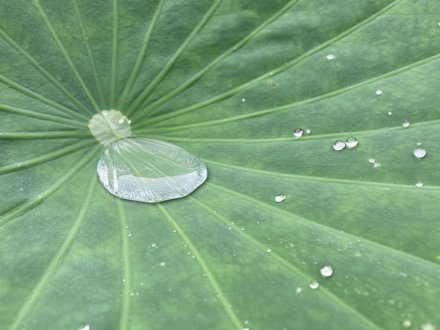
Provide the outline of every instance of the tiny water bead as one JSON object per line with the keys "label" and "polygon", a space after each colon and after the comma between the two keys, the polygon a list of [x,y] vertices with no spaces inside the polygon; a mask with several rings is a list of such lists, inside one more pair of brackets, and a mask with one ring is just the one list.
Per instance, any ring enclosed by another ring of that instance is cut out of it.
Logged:
{"label": "tiny water bead", "polygon": [[335,59],[335,55],[333,54],[328,54],[326,57],[327,60],[334,60]]}
{"label": "tiny water bead", "polygon": [[352,149],[356,147],[359,143],[359,142],[356,138],[352,137],[351,137],[346,140],[345,144],[347,148],[348,149]]}
{"label": "tiny water bead", "polygon": [[419,188],[423,187],[424,186],[423,182],[419,181],[415,183],[415,186]]}
{"label": "tiny water bead", "polygon": [[377,89],[375,93],[378,97],[379,96],[383,94],[383,91],[379,89],[378,90]]}
{"label": "tiny water bead", "polygon": [[284,201],[286,198],[286,196],[282,194],[278,194],[280,195],[275,196],[274,200],[276,203],[280,203]]}
{"label": "tiny water bead", "polygon": [[403,320],[403,324],[402,322],[403,327],[407,328],[411,327],[412,324],[410,320],[405,320],[404,322]]}
{"label": "tiny water bead", "polygon": [[339,151],[343,150],[346,146],[346,143],[344,141],[338,140],[333,143],[333,148],[335,151]]}
{"label": "tiny water bead", "polygon": [[320,272],[322,276],[327,278],[328,277],[332,276],[333,274],[333,268],[331,266],[327,265],[323,266],[320,270]]}
{"label": "tiny water bead", "polygon": [[315,280],[313,281],[309,284],[309,287],[312,289],[318,289],[319,287],[319,283]]}
{"label": "tiny water bead", "polygon": [[403,128],[409,128],[411,124],[410,123],[408,120],[404,120],[402,123]]}
{"label": "tiny water bead", "polygon": [[302,137],[304,134],[304,130],[300,128],[296,128],[293,133],[293,135],[297,138]]}
{"label": "tiny water bead", "polygon": [[415,157],[419,159],[423,158],[427,155],[427,151],[425,149],[421,148],[416,148],[418,149],[415,149],[413,153]]}

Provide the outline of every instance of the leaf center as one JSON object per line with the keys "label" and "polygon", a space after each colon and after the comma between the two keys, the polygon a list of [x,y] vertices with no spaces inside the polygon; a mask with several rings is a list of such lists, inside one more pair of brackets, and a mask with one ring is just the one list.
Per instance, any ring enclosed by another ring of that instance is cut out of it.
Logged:
{"label": "leaf center", "polygon": [[106,146],[118,140],[132,136],[131,125],[131,121],[120,112],[115,110],[103,110],[103,111],[93,116],[89,122],[88,126],[93,136],[102,144]]}

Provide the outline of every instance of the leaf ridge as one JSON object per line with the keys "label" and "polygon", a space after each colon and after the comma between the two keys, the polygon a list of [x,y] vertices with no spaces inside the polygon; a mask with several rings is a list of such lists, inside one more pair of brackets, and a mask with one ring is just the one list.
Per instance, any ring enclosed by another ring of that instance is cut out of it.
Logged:
{"label": "leaf ridge", "polygon": [[[70,69],[84,91],[92,105],[98,114],[100,111],[100,109],[91,93],[77,69],[66,49],[55,31],[50,21],[40,3],[39,0],[33,0],[34,3],[42,19],[46,25],[49,31],[62,53]],[[89,113],[94,114],[89,111]]]}
{"label": "leaf ridge", "polygon": [[216,292],[221,304],[223,307],[231,322],[237,330],[241,330],[242,328],[241,322],[233,310],[230,304],[218,283],[214,276],[208,267],[206,263],[200,253],[189,238],[180,227],[170,214],[165,208],[162,204],[158,203],[157,205],[172,226],[177,232],[181,238],[188,246],[192,252],[201,267],[206,274],[208,280],[215,291]]}
{"label": "leaf ridge", "polygon": [[224,0],[215,0],[214,2],[207,12],[185,40],[177,50],[172,57],[163,68],[159,73],[139,96],[133,101],[133,105],[129,109],[127,113],[129,115],[133,113],[137,108],[138,106],[142,105],[157,86],[162,80],[169,72],[186,48],[194,38],[197,34],[205,25],[214,13],[220,4]]}
{"label": "leaf ridge", "polygon": [[[277,19],[284,14],[296,4],[300,0],[292,0],[288,3],[276,13],[270,17],[242,39],[232,47],[213,60],[212,62],[207,65],[196,74],[178,87],[170,92],[164,95],[150,104],[148,106],[138,113],[144,116],[150,113],[154,113],[154,110],[171,99],[203,77],[209,70],[217,65],[230,55],[247,44],[254,37]],[[132,119],[138,119],[135,115]]]}
{"label": "leaf ridge", "polygon": [[67,255],[79,231],[91,204],[93,193],[96,187],[96,176],[94,175],[89,184],[89,188],[84,199],[77,218],[67,235],[63,243],[57,251],[46,269],[29,296],[16,315],[10,330],[14,330],[18,329],[34,306],[40,295],[52,276],[55,274],[57,268],[63,261]]}
{"label": "leaf ridge", "polygon": [[[248,233],[244,232],[233,223],[229,221],[225,218],[216,212],[209,206],[200,201],[195,198],[191,198],[191,200],[207,211],[209,213],[222,222],[234,229],[234,231],[244,237],[261,251],[266,253],[266,249],[263,244]],[[372,328],[379,329],[381,328],[377,325],[365,315],[361,313],[357,310],[349,305],[343,300],[326,288],[321,286],[320,292],[322,292],[330,299],[334,302],[340,305],[341,307],[357,317],[360,320]],[[278,262],[288,269],[292,272],[297,274],[310,282],[314,279],[295,265],[282,257],[274,251],[271,251],[270,255]]]}
{"label": "leaf ridge", "polygon": [[348,29],[344,31],[335,37],[313,48],[302,55],[288,62],[269,72],[264,74],[230,90],[206,100],[184,108],[168,113],[152,117],[148,122],[152,124],[165,121],[177,116],[189,113],[197,110],[218,101],[228,98],[241,91],[258,83],[263,80],[268,79],[274,75],[284,71],[289,68],[293,67],[302,62],[323,49],[340,40],[366,25],[384,13],[392,8],[402,0],[395,0],[390,4],[374,14]]}

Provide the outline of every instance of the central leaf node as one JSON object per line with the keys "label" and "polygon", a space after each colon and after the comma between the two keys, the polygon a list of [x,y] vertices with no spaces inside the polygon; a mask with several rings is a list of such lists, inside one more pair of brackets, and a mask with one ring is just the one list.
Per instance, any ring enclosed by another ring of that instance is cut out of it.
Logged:
{"label": "central leaf node", "polygon": [[102,112],[97,114],[93,116],[89,122],[88,126],[93,136],[102,144],[106,146],[118,140],[132,136],[131,125],[130,127],[131,121],[120,112],[115,110],[103,110]]}

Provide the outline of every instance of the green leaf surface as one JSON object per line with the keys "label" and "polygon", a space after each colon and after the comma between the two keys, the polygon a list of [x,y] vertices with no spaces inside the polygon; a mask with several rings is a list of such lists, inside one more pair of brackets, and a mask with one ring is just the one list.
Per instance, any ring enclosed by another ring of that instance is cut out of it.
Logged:
{"label": "green leaf surface", "polygon": [[[435,0],[334,0],[198,0],[0,0],[0,329],[79,329],[87,324],[92,329],[398,329],[407,328],[429,330],[440,328],[440,174],[440,94],[437,90],[440,66],[440,2]],[[156,205],[121,200],[108,193],[97,179],[96,166],[104,147],[95,140],[87,128],[90,117],[104,109],[117,109],[132,120],[133,135],[174,143],[202,159],[208,167],[208,181],[189,197]],[[355,136],[360,143],[355,149],[333,150],[333,142]],[[320,268],[328,264],[335,271],[330,278],[321,277]],[[427,156],[418,160],[412,153],[418,146],[427,149]],[[295,127],[311,131],[300,138],[293,137]],[[279,193],[287,197],[281,204],[273,200]],[[308,286],[315,280],[320,284],[316,290]],[[412,124],[407,128],[401,127],[404,119]]]}

